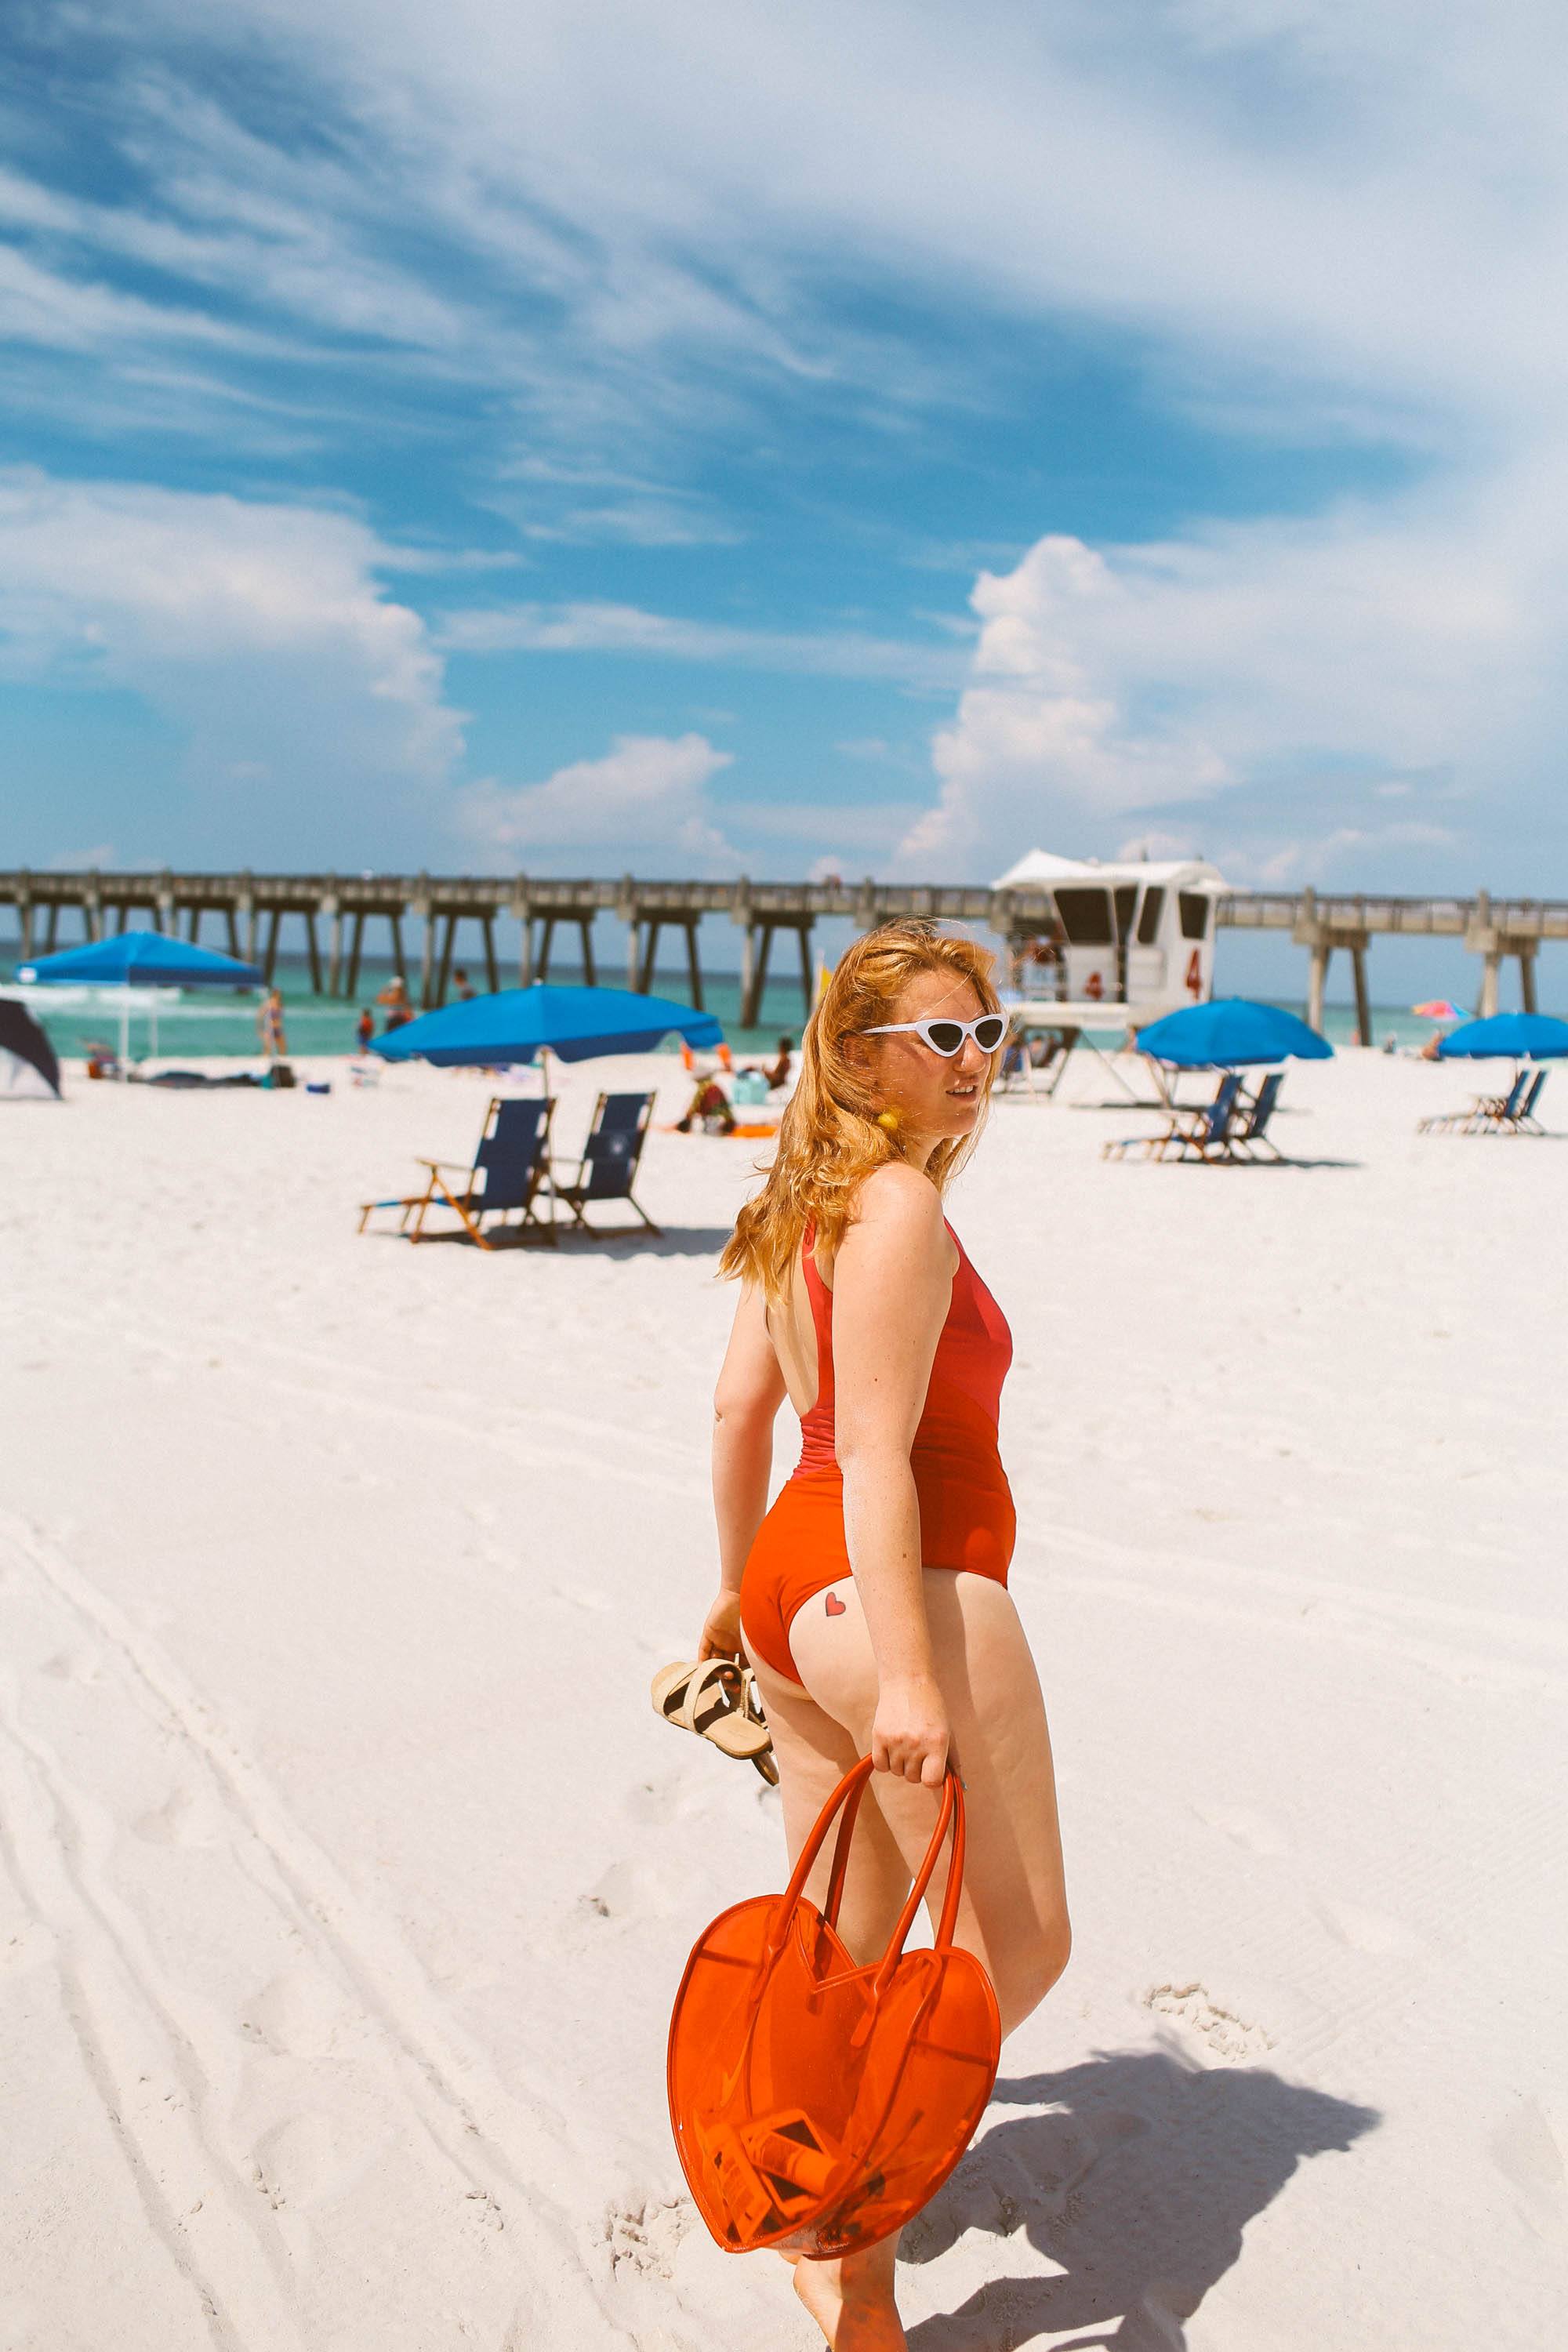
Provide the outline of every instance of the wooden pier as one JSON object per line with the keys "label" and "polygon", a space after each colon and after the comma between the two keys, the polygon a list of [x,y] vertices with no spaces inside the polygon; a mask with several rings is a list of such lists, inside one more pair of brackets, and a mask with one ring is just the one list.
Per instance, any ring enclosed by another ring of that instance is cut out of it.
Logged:
{"label": "wooden pier", "polygon": [[[895,916],[911,915],[988,929],[1014,949],[1051,935],[1055,910],[1046,891],[968,885],[598,879],[563,880],[531,877],[49,872],[0,871],[0,907],[15,910],[21,961],[127,928],[133,919],[196,940],[208,922],[225,949],[274,974],[284,918],[300,919],[314,992],[354,998],[369,926],[376,925],[422,1008],[446,1003],[459,952],[483,971],[487,989],[502,985],[497,923],[517,926],[516,981],[545,980],[558,931],[576,932],[585,978],[597,980],[592,926],[605,913],[626,927],[626,985],[647,993],[664,931],[683,935],[691,1001],[702,1005],[700,929],[705,918],[724,916],[741,931],[742,1026],[756,1027],[775,940],[793,933],[805,1009],[814,997],[813,928],[821,919],[846,919],[863,929]],[[1457,938],[1481,959],[1479,1010],[1496,1011],[1502,962],[1517,959],[1525,1009],[1536,1005],[1536,956],[1544,941],[1568,941],[1568,900],[1341,895],[1300,892],[1231,892],[1215,899],[1217,928],[1285,931],[1309,953],[1309,1018],[1321,1028],[1327,973],[1336,950],[1350,955],[1361,1036],[1371,1040],[1370,942],[1378,935]],[[417,982],[405,957],[405,925],[421,925]]]}

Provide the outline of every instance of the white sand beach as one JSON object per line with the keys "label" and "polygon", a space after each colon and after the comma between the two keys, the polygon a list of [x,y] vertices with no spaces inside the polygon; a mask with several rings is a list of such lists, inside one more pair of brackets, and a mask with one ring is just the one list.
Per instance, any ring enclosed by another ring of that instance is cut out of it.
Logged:
{"label": "white sand beach", "polygon": [[[355,1234],[357,1203],[412,1181],[417,1152],[469,1158],[489,1090],[482,1078],[405,1068],[355,1090],[321,1097],[72,1086],[65,1105],[0,1108],[0,2345],[8,2352],[805,2351],[815,2339],[772,2258],[726,2258],[694,2221],[664,2115],[663,2033],[688,1946],[724,1904],[783,1883],[776,1800],[752,1772],[657,1720],[646,1695],[655,1667],[690,1652],[714,1577],[705,1471],[708,1402],[731,1303],[713,1265],[758,1147],[656,1132],[640,1189],[666,1237],[492,1254]],[[1016,1337],[1002,1437],[1021,1516],[1013,1587],[1037,1650],[1057,1743],[1077,1950],[1058,1991],[1005,2049],[995,2102],[963,2167],[908,2239],[901,2289],[916,2352],[1115,2344],[1124,2352],[1541,2352],[1561,2325],[1568,2278],[1562,1842],[1568,1643],[1563,1142],[1416,1137],[1415,1124],[1491,1076],[1353,1053],[1289,1072],[1274,1134],[1304,1168],[1102,1164],[1100,1141],[1152,1123],[1144,1113],[1003,1101],[951,1211]],[[680,1072],[668,1057],[567,1072],[558,1125],[570,1145],[601,1086],[661,1078],[672,1117]],[[1063,1091],[1089,1106],[1110,1090],[1086,1055]],[[1542,1115],[1568,1129],[1568,1078],[1552,1080]]]}

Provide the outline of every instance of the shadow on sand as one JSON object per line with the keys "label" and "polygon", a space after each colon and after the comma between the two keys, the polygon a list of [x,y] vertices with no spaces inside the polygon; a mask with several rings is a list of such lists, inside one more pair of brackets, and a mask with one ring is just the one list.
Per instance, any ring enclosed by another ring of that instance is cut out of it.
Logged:
{"label": "shadow on sand", "polygon": [[910,2330],[910,2352],[1012,2352],[1047,2335],[1079,2351],[1114,2346],[1121,2352],[1184,2352],[1186,2321],[1240,2253],[1244,2226],[1273,2200],[1305,2158],[1345,2150],[1382,2120],[1375,2111],[1288,2082],[1265,2069],[1194,2070],[1161,2050],[1103,2053],[1064,2072],[997,2082],[995,2101],[1050,2110],[993,2125],[905,2236],[900,2258],[917,2265],[938,2259],[972,2230],[1007,2239],[1021,2231],[1059,2275],[994,2278],[957,2311],[930,2317]]}
{"label": "shadow on sand", "polygon": [[[619,1255],[635,1255],[659,1257],[716,1257],[730,1238],[731,1227],[667,1228],[657,1237],[644,1227],[602,1227],[589,1236],[563,1219],[558,1228],[561,1248],[581,1254],[613,1251]],[[523,1250],[552,1249],[548,1226],[496,1225],[487,1230],[486,1238],[497,1254]],[[457,1223],[437,1230],[428,1226],[417,1244],[422,1248],[447,1244],[473,1249],[472,1238]],[[371,1237],[406,1242],[406,1236],[388,1228]]]}

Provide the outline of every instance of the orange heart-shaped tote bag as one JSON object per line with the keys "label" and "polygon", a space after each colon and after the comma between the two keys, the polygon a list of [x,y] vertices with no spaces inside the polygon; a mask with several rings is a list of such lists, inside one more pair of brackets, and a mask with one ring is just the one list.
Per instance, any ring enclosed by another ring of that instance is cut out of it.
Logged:
{"label": "orange heart-shaped tote bag", "polygon": [[[671,2121],[686,2180],[719,2245],[736,2252],[771,2247],[824,2259],[866,2247],[897,2231],[924,2205],[963,2155],[989,2098],[999,2058],[999,2018],[993,1987],[979,1959],[952,1942],[964,1865],[963,1786],[950,1766],[935,1832],[884,1955],[863,1967],[854,1962],[836,1930],[854,1821],[872,1765],[868,1756],[851,1769],[821,1811],[783,1895],[755,1897],[720,1915],[694,1946],[675,2002],[667,2056]],[[948,1834],[952,1843],[947,1886],[933,1948],[904,1952],[904,1944]],[[805,1882],[838,1811],[843,1810],[825,1910],[804,1897]]]}

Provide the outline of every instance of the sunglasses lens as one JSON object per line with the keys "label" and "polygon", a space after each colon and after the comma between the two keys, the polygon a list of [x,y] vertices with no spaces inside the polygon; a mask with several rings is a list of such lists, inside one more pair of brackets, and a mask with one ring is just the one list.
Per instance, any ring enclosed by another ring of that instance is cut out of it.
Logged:
{"label": "sunglasses lens", "polygon": [[1006,1028],[1005,1017],[999,1015],[982,1016],[974,1025],[973,1034],[977,1044],[983,1051],[988,1054],[993,1053],[1001,1045]]}
{"label": "sunglasses lens", "polygon": [[952,1056],[959,1051],[963,1042],[964,1031],[960,1024],[947,1021],[934,1021],[925,1024],[922,1034],[932,1049],[942,1055]]}

